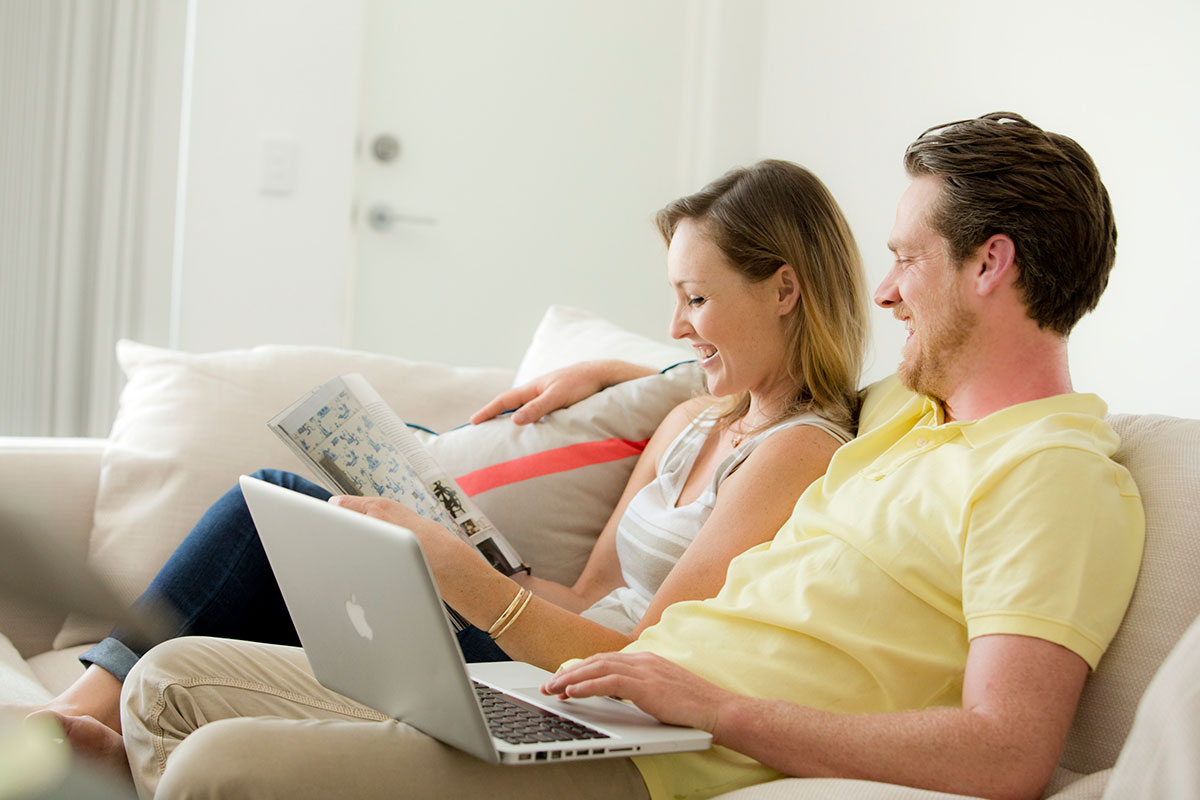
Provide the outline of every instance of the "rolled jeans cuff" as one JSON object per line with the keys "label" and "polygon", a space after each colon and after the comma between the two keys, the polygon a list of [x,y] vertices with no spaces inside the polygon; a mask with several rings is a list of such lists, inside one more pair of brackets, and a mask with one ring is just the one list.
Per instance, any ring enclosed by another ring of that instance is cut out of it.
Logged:
{"label": "rolled jeans cuff", "polygon": [[78,656],[79,660],[86,665],[94,664],[106,670],[123,682],[140,657],[120,640],[111,637],[108,637]]}

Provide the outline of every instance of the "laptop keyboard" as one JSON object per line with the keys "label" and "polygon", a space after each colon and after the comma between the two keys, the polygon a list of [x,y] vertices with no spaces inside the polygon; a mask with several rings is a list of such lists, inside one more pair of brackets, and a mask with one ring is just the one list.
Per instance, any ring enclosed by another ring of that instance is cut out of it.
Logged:
{"label": "laptop keyboard", "polygon": [[492,735],[511,744],[523,744],[608,738],[606,734],[543,709],[521,703],[485,685],[473,683]]}

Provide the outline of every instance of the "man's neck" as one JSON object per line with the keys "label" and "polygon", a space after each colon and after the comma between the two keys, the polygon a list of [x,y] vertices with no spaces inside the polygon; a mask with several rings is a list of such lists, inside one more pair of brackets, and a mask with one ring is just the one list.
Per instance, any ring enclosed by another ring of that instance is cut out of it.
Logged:
{"label": "man's neck", "polygon": [[977,420],[995,412],[1018,404],[1073,391],[1068,366],[1066,339],[1040,330],[1035,334],[1022,337],[1010,337],[1001,344],[980,347],[964,367],[965,373],[949,396],[942,400],[948,420]]}

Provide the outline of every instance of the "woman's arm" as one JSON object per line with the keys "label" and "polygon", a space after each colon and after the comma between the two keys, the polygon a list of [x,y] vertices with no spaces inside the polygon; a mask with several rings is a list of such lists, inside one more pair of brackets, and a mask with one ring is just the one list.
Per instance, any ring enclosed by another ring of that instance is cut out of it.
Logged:
{"label": "woman's arm", "polygon": [[653,374],[657,371],[648,367],[616,360],[602,360],[581,362],[546,374],[530,382],[501,393],[472,415],[469,421],[474,425],[492,418],[509,409],[516,409],[511,418],[516,425],[535,422],[552,411],[569,406],[615,384]]}
{"label": "woman's arm", "polygon": [[[566,660],[619,649],[632,641],[641,629],[655,622],[669,603],[713,596],[722,586],[729,561],[744,550],[772,538],[788,517],[800,493],[823,472],[838,443],[819,429],[804,426],[778,432],[762,443],[722,485],[712,514],[659,590],[633,636],[624,635],[579,616],[578,612],[622,583],[615,545],[616,525],[630,498],[652,478],[657,459],[648,446],[620,503],[600,538],[579,581],[570,589],[532,580],[529,587],[539,590],[523,613],[497,642],[511,656],[552,670]],[[490,568],[471,548],[430,521],[423,519],[396,503],[375,498],[336,498],[336,503],[407,526],[417,532],[446,602],[484,631],[506,610],[519,590],[517,583]],[[672,412],[656,432],[658,453],[702,407],[691,401]]]}
{"label": "woman's arm", "polygon": [[680,434],[690,421],[703,411],[711,402],[711,398],[696,398],[677,405],[661,422],[638,459],[619,500],[596,541],[585,565],[575,583],[570,587],[532,575],[516,575],[516,580],[542,598],[575,613],[580,613],[619,586],[624,585],[616,545],[617,530],[628,506],[635,495],[656,477],[658,464],[671,442]]}
{"label": "woman's arm", "polygon": [[630,636],[634,640],[642,630],[657,623],[666,607],[681,601],[714,597],[724,584],[729,562],[736,556],[757,545],[772,539],[790,516],[798,498],[811,483],[824,474],[832,456],[841,443],[820,429],[805,425],[778,431],[764,440],[720,486],[712,513],[655,594],[644,616]]}
{"label": "woman's arm", "polygon": [[[623,583],[616,547],[616,532],[620,520],[633,496],[655,477],[658,463],[669,444],[712,400],[700,397],[680,404],[663,419],[640,456],[618,503],[592,549],[587,562],[575,584],[570,587],[531,575],[503,576],[482,559],[475,550],[436,523],[421,517],[401,503],[383,498],[341,496],[330,499],[335,504],[409,528],[419,537],[444,599],[475,626],[485,631],[507,608],[522,585],[536,593],[516,624],[504,636],[500,645],[512,656],[552,669],[567,659],[620,648],[630,641],[629,637],[580,617],[579,613]],[[567,627],[573,634],[560,642],[553,640]],[[528,619],[540,623],[535,627],[526,627]]]}

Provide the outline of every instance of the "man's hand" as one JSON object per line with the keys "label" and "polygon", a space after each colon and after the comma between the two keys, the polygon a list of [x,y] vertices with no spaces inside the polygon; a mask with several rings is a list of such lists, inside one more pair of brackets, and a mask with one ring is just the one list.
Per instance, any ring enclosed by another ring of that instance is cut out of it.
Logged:
{"label": "man's hand", "polygon": [[609,386],[639,377],[654,374],[656,370],[622,361],[608,360],[581,362],[546,374],[528,383],[503,392],[470,417],[470,423],[475,424],[488,420],[509,409],[516,409],[511,420],[518,425],[535,422],[556,409],[567,407],[596,393]]}
{"label": "man's hand", "polygon": [[716,731],[721,709],[727,704],[737,701],[738,696],[711,683],[659,656],[644,653],[603,653],[561,670],[540,687],[543,694],[556,695],[563,699],[596,696],[607,696],[630,701],[646,712],[665,723],[701,729],[712,733]]}

